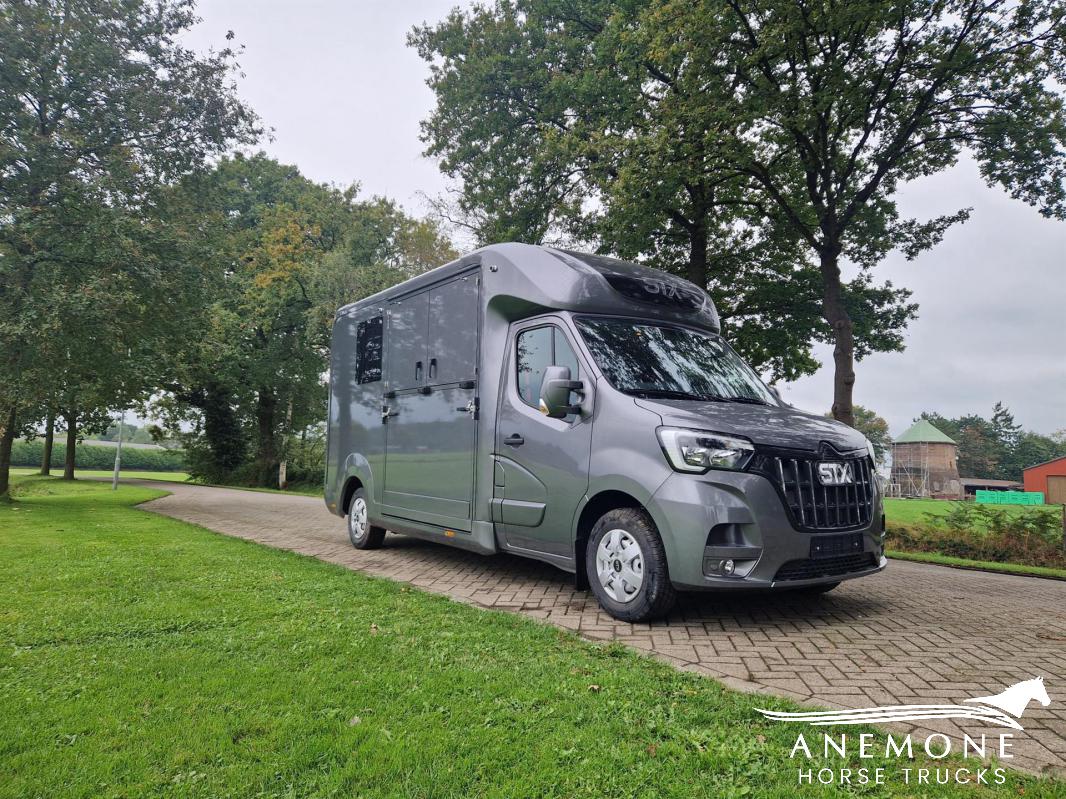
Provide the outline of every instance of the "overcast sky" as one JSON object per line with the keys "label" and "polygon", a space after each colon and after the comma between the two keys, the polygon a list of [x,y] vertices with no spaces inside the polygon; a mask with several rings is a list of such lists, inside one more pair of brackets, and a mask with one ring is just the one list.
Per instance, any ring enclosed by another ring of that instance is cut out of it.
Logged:
{"label": "overcast sky", "polygon": [[[952,229],[941,245],[912,262],[892,255],[876,273],[912,290],[922,309],[906,334],[906,352],[874,355],[858,365],[855,398],[885,417],[896,436],[924,409],[950,416],[973,412],[988,416],[997,399],[1006,402],[1022,425],[1046,434],[1066,427],[1066,223],[1044,220],[1034,210],[983,184],[975,165],[966,162],[954,170],[906,187],[900,197],[903,214],[925,218],[971,206],[975,209],[968,223]],[[360,182],[365,193],[388,196],[416,214],[425,210],[418,194],[438,195],[446,185],[434,162],[423,157],[418,125],[432,107],[433,97],[425,85],[427,68],[405,41],[411,25],[442,19],[457,2],[453,0],[303,0],[201,0],[198,10],[204,21],[185,38],[196,49],[225,46],[225,33],[232,29],[243,46],[241,93],[274,131],[274,141],[263,146],[273,157],[296,165],[310,178],[342,184]],[[782,389],[786,400],[800,407],[821,412],[831,405],[832,375],[829,367]],[[818,351],[823,363],[832,363],[829,348]]]}

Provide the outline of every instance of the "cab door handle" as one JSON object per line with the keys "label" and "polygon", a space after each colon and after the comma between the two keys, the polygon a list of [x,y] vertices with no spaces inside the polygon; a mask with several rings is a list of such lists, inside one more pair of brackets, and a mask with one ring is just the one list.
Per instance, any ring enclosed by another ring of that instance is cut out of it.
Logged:
{"label": "cab door handle", "polygon": [[524,444],[524,439],[521,435],[517,434],[512,434],[504,440],[505,445],[509,446],[514,447],[520,446]]}

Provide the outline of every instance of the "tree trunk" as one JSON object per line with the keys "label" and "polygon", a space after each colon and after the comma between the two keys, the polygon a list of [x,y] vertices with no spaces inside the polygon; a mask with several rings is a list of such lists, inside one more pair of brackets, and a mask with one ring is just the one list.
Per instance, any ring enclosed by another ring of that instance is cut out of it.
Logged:
{"label": "tree trunk", "polygon": [[278,489],[284,490],[288,487],[287,472],[287,461],[289,446],[290,429],[292,424],[293,404],[291,396],[288,401],[283,434],[283,456],[278,469]]}
{"label": "tree trunk", "polygon": [[75,466],[77,435],[77,411],[73,409],[66,411],[64,416],[67,428],[66,435],[66,443],[63,480],[75,480]]}
{"label": "tree trunk", "polygon": [[854,427],[853,390],[855,381],[854,362],[855,343],[853,322],[843,303],[843,289],[838,261],[839,252],[833,249],[820,253],[820,268],[823,279],[823,316],[831,326],[834,343],[834,392],[832,409],[833,417],[837,420]]}
{"label": "tree trunk", "polygon": [[195,391],[183,393],[183,398],[204,413],[204,433],[211,452],[211,471],[207,476],[210,482],[228,483],[233,471],[245,463],[246,444],[243,432],[230,401],[230,391],[221,383],[211,381]]}
{"label": "tree trunk", "polygon": [[8,497],[10,486],[10,471],[12,450],[16,429],[16,417],[15,408],[12,407],[3,422],[4,426],[0,438],[0,498]]}
{"label": "tree trunk", "polygon": [[262,386],[258,393],[256,414],[258,434],[258,445],[256,459],[256,481],[258,485],[268,487],[272,485],[277,473],[278,461],[275,437],[275,417],[277,401],[272,391]]}
{"label": "tree trunk", "polygon": [[706,289],[708,276],[708,262],[707,258],[708,242],[708,236],[705,218],[700,218],[694,223],[689,232],[690,238],[690,256],[687,271],[687,279],[702,289]]}
{"label": "tree trunk", "polygon": [[43,442],[43,450],[40,474],[46,476],[50,475],[51,471],[51,460],[54,447],[55,415],[54,411],[49,411],[46,423],[46,430]]}

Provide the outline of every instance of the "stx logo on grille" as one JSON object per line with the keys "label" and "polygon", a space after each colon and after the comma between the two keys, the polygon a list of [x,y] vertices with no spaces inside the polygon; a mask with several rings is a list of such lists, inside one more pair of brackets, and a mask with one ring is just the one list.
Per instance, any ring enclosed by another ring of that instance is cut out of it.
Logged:
{"label": "stx logo on grille", "polygon": [[822,485],[829,486],[834,486],[849,485],[854,483],[854,478],[852,468],[852,464],[844,462],[822,462],[818,464],[818,477]]}

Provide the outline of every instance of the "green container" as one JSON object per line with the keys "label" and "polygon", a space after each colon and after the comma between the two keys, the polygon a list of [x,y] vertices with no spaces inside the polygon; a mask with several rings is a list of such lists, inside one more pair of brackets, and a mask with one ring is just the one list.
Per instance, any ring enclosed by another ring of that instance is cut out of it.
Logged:
{"label": "green container", "polygon": [[988,504],[1013,505],[1044,505],[1044,494],[1039,492],[978,490],[975,493],[975,499],[977,503]]}

